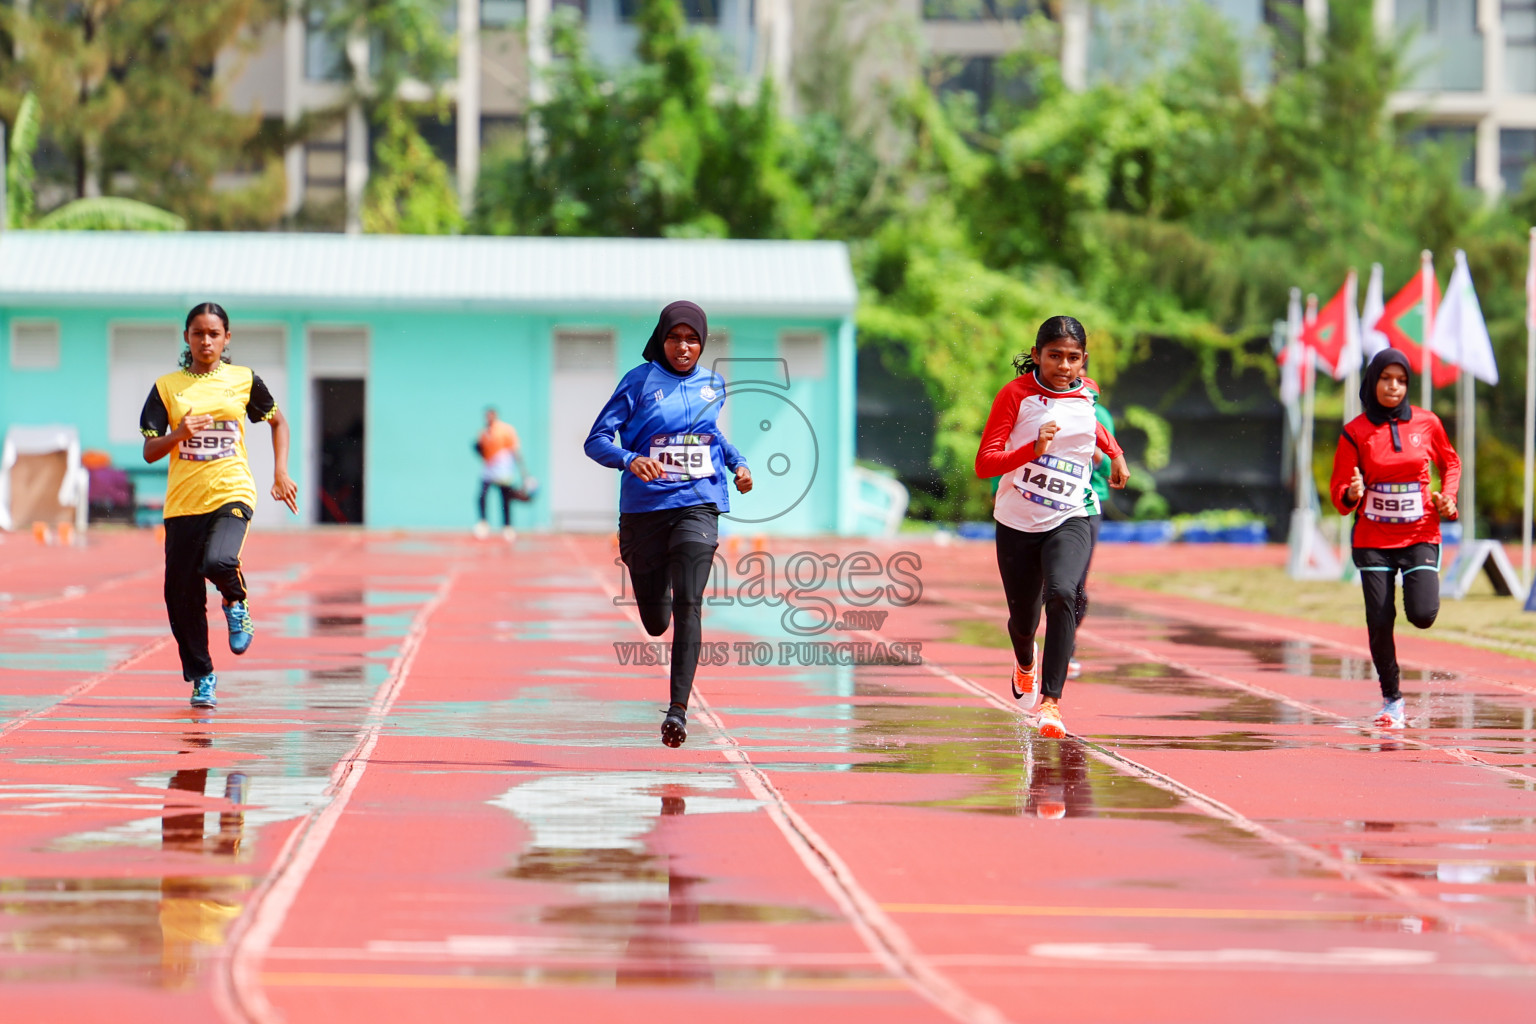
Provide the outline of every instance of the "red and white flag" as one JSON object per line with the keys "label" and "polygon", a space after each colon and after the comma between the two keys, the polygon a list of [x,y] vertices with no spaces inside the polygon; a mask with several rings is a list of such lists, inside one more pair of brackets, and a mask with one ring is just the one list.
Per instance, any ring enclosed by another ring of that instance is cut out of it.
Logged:
{"label": "red and white flag", "polygon": [[1359,368],[1361,361],[1361,331],[1356,297],[1357,279],[1355,272],[1351,269],[1344,284],[1331,300],[1319,311],[1315,319],[1306,325],[1301,336],[1302,342],[1315,353],[1319,365],[1327,369],[1335,379],[1343,379],[1351,370]]}

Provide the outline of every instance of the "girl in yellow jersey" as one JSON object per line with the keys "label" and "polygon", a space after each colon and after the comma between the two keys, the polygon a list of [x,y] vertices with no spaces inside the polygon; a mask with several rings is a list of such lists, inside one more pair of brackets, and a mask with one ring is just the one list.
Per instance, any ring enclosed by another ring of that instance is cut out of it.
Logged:
{"label": "girl in yellow jersey", "polygon": [[192,707],[215,707],[216,680],[208,647],[205,579],[214,583],[223,597],[231,652],[243,655],[254,634],[239,557],[258,497],[246,453],[244,420],[270,423],[276,470],[270,494],[296,512],[296,487],[286,471],[289,442],[288,426],[265,384],[248,368],[230,364],[224,352],[231,338],[227,313],[216,303],[202,303],[187,313],[181,369],[158,378],[140,414],[146,463],[170,456],[168,487],[164,508],[166,568],[164,594],[173,634],[177,642],[185,680],[193,684]]}

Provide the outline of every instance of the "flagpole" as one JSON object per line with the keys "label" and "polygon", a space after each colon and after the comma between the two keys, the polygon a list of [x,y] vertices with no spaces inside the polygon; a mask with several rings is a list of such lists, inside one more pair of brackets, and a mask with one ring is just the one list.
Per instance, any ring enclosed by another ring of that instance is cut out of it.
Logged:
{"label": "flagpole", "polygon": [[1435,283],[1432,252],[1428,249],[1421,251],[1421,291],[1423,306],[1423,331],[1421,347],[1421,407],[1426,411],[1431,411],[1432,401],[1432,367],[1429,340],[1432,332],[1434,315],[1433,294]]}
{"label": "flagpole", "polygon": [[[1310,523],[1314,499],[1315,486],[1312,463],[1314,435],[1316,368],[1313,350],[1309,346],[1303,349],[1303,406],[1301,451],[1298,457],[1298,508],[1306,508]],[[1318,301],[1316,294],[1308,294],[1304,322],[1309,325],[1316,320]]]}
{"label": "flagpole", "polygon": [[[1363,352],[1361,348],[1352,346],[1363,346],[1363,337],[1354,339],[1346,347],[1349,368],[1344,383],[1343,424],[1346,425],[1362,412],[1359,394]],[[1349,528],[1350,515],[1341,517],[1339,551],[1340,561],[1346,568],[1346,574],[1353,568],[1350,559],[1352,540]],[[1347,280],[1349,306],[1352,312],[1356,308],[1358,280],[1355,269],[1351,267]],[[1366,327],[1363,323],[1359,325],[1362,334]]]}
{"label": "flagpole", "polygon": [[1522,539],[1522,568],[1524,585],[1529,588],[1536,584],[1532,577],[1533,468],[1536,464],[1536,226],[1530,229],[1530,252],[1527,282],[1527,362],[1525,416]]}

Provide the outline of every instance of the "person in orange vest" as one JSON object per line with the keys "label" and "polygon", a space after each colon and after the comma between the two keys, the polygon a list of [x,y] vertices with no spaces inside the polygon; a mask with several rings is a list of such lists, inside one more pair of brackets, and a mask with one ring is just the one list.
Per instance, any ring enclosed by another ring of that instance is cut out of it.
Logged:
{"label": "person in orange vest", "polygon": [[511,501],[516,500],[531,500],[533,487],[531,478],[527,475],[522,459],[518,434],[510,424],[500,420],[496,408],[488,407],[485,413],[485,428],[476,440],[475,449],[482,459],[481,484],[478,501],[479,519],[475,528],[475,535],[483,540],[490,532],[485,501],[492,488],[498,489],[501,500],[504,538],[510,542],[516,539],[511,512]]}

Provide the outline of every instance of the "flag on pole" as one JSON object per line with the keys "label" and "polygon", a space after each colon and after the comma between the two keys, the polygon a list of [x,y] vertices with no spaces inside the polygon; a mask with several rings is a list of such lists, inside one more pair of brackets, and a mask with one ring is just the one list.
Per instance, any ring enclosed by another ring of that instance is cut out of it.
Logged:
{"label": "flag on pole", "polygon": [[1444,301],[1435,317],[1429,343],[1432,354],[1452,365],[1459,367],[1485,383],[1497,384],[1499,379],[1493,348],[1472,280],[1464,251],[1458,249],[1455,254],[1455,266],[1446,290]]}
{"label": "flag on pole", "polygon": [[[1385,306],[1374,328],[1387,338],[1389,345],[1407,354],[1415,376],[1420,372],[1425,315],[1422,276],[1416,272],[1407,284]],[[1455,382],[1457,376],[1456,367],[1432,356],[1432,383],[1436,388]],[[1438,310],[1441,300],[1441,291],[1435,280],[1429,310],[1432,315]]]}
{"label": "flag on pole", "polygon": [[1384,312],[1383,289],[1383,272],[1381,264],[1373,264],[1360,319],[1362,350],[1362,361],[1368,361],[1378,352],[1391,347],[1387,336],[1376,327]]}
{"label": "flag on pole", "polygon": [[1287,313],[1286,344],[1278,356],[1281,367],[1280,399],[1289,410],[1301,397],[1303,382],[1304,347],[1299,340],[1304,326],[1300,290],[1292,288]]}
{"label": "flag on pole", "polygon": [[1351,270],[1344,284],[1331,300],[1317,314],[1315,320],[1307,324],[1302,333],[1302,343],[1314,352],[1319,364],[1326,368],[1335,379],[1343,379],[1351,369],[1359,367],[1361,360],[1361,331],[1356,299],[1357,281],[1355,273]]}

